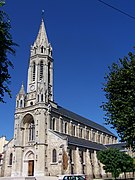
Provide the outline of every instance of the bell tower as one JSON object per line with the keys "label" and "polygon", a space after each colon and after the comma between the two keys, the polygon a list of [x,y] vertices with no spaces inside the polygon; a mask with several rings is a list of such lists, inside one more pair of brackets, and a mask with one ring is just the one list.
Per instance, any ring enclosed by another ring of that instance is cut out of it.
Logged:
{"label": "bell tower", "polygon": [[25,94],[25,90],[23,82],[19,92],[16,97],[16,105],[14,127],[14,142],[13,163],[11,176],[45,176],[48,172],[47,165],[48,161],[47,159],[48,133],[47,133],[50,126],[50,122],[51,116],[50,111],[50,107],[51,101],[53,105],[53,68],[52,47],[48,41],[43,18],[41,23],[37,37],[30,50],[30,57],[28,71],[27,87],[27,91]]}
{"label": "bell tower", "polygon": [[42,19],[39,31],[36,39],[34,43],[31,47],[30,59],[29,64],[28,72],[27,89],[27,94],[35,92],[36,94],[36,101],[39,102],[41,101],[42,102],[48,103],[49,100],[53,101],[53,63],[52,52],[52,48],[48,40],[43,19]]}

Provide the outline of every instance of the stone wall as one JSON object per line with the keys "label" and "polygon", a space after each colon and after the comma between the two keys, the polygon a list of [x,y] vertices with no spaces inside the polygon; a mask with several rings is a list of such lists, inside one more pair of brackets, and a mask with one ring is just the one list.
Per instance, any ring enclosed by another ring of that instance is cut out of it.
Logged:
{"label": "stone wall", "polygon": [[3,151],[3,149],[4,145],[8,143],[8,141],[7,141],[5,136],[1,137],[0,138],[0,153],[4,152]]}
{"label": "stone wall", "polygon": [[[48,132],[48,149],[47,154],[48,152],[47,156],[48,162],[47,161],[48,167],[48,171],[49,175],[56,175],[54,176],[58,175],[68,173],[68,169],[64,171],[63,168],[63,164],[62,166],[63,160],[62,158],[63,154],[63,150],[67,151],[67,141],[58,136],[58,135],[56,136],[54,132],[50,130]],[[57,158],[56,162],[53,162],[52,159],[52,153],[53,149],[56,149],[57,157]]]}
{"label": "stone wall", "polygon": [[11,176],[12,167],[13,159],[13,138],[12,140],[8,142],[5,146],[4,153],[4,157],[3,161],[2,170],[3,171],[2,174],[4,176]]}

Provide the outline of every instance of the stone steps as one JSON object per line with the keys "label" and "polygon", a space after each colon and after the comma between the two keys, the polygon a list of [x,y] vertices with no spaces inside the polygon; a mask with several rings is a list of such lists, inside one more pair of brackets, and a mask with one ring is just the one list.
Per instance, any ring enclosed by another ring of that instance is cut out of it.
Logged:
{"label": "stone steps", "polygon": [[43,176],[39,177],[30,176],[26,177],[0,177],[0,180],[58,180],[58,177],[54,176]]}

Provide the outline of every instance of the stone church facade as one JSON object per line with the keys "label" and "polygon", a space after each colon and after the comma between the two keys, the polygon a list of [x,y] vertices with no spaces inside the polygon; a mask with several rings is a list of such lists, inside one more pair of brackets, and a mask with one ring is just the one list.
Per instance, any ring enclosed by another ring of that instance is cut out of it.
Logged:
{"label": "stone church facade", "polygon": [[114,134],[104,127],[75,113],[68,110],[60,106],[54,101],[53,94],[53,65],[52,48],[48,40],[43,19],[42,20],[37,37],[33,45],[31,46],[28,72],[27,89],[26,94],[25,92],[23,83],[16,99],[16,105],[14,125],[14,138],[4,146],[3,159],[1,169],[1,176],[21,177],[32,176],[38,177],[39,176],[55,176],[63,174],[85,174],[92,178],[104,177],[105,175],[102,165],[97,158],[97,151],[107,148],[105,145],[117,143],[117,138]]}

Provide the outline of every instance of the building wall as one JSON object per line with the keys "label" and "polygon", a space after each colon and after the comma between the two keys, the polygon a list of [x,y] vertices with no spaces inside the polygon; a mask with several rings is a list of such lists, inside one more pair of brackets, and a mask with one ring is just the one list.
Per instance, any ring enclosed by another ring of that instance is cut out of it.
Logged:
{"label": "building wall", "polygon": [[[68,147],[67,140],[60,137],[54,132],[50,130],[48,132],[48,141],[49,139],[48,148],[48,169],[49,175],[54,176],[62,174],[86,174],[88,177],[88,179],[95,178],[100,178],[103,176],[105,176],[105,173],[102,167],[102,164],[98,161],[97,156],[97,152],[94,150],[81,147],[73,146],[69,146]],[[52,153],[55,148],[57,152],[57,160],[56,162],[52,162]],[[64,168],[66,163],[63,158],[64,157],[64,153],[65,153],[67,160],[67,166],[68,167]]]}
{"label": "building wall", "polygon": [[[68,169],[63,170],[63,154],[64,150],[66,153],[67,149],[67,140],[62,139],[62,138],[57,136],[54,132],[50,130],[49,132],[48,130],[48,146],[47,151],[48,149],[47,154],[48,157],[47,160],[49,176],[50,175],[54,176],[66,173],[69,174]],[[53,162],[53,152],[54,148],[56,151],[56,162]]]}
{"label": "building wall", "polygon": [[3,174],[1,175],[6,177],[7,176],[11,176],[12,167],[13,163],[13,152],[14,150],[13,145],[13,141],[14,143],[13,139],[7,143],[4,148],[4,158],[2,168],[2,172],[1,173]]}
{"label": "building wall", "polygon": [[3,151],[3,149],[4,145],[8,143],[8,141],[7,141],[5,136],[1,137],[0,138],[0,155]]}
{"label": "building wall", "polygon": [[3,173],[3,169],[2,168],[4,167],[2,167],[4,155],[4,145],[8,143],[8,141],[7,141],[5,136],[1,136],[3,137],[0,137],[0,175],[1,177]]}

